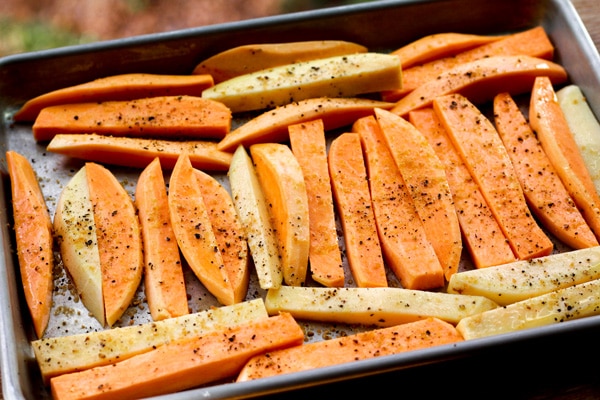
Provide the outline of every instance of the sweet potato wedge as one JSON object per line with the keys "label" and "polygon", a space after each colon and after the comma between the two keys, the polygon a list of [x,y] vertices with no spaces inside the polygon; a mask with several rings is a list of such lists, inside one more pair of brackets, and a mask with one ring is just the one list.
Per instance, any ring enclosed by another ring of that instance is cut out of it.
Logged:
{"label": "sweet potato wedge", "polygon": [[170,176],[168,197],[169,211],[176,239],[184,258],[196,276],[209,292],[223,305],[230,305],[236,303],[235,293],[228,273],[224,265],[223,258],[204,201],[201,187],[195,171],[186,154],[181,154]]}
{"label": "sweet potato wedge", "polygon": [[367,52],[367,47],[351,42],[335,40],[324,40],[322,41],[307,41],[276,43],[254,44],[238,46],[214,55],[198,63],[192,73],[197,74],[208,74],[212,76],[216,84],[237,76],[279,66],[305,61],[336,56]]}
{"label": "sweet potato wedge", "polygon": [[581,212],[585,220],[595,234],[596,238],[600,238],[600,198],[580,151],[558,102],[551,80],[547,77],[540,77],[535,80],[530,101],[529,116],[529,123],[536,134],[544,150],[575,203]]}
{"label": "sweet potato wedge", "polygon": [[300,165],[289,147],[279,143],[263,143],[250,146],[250,152],[261,187],[268,205],[273,227],[279,244],[279,251],[284,282],[289,285],[299,286],[304,284],[307,274],[310,244],[309,209],[306,187]]}
{"label": "sweet potato wedge", "polygon": [[391,52],[391,54],[398,56],[403,70],[416,65],[447,57],[455,56],[460,53],[504,38],[506,36],[479,35],[449,32],[428,35],[411,42]]}
{"label": "sweet potato wedge", "polygon": [[157,321],[78,334],[39,339],[32,342],[33,351],[41,373],[44,384],[48,385],[52,377],[113,363],[151,350],[168,342],[180,340],[186,337],[203,335],[208,332],[244,323],[253,320],[266,318],[268,314],[262,298],[226,306],[217,307],[195,313]]}
{"label": "sweet potato wedge", "polygon": [[575,249],[598,246],[598,241],[571,197],[543,149],[536,135],[531,128],[515,102],[508,93],[500,93],[494,98],[493,107],[496,128],[507,150],[522,188],[525,197],[532,211],[544,227],[565,244]]}
{"label": "sweet potato wedge", "polygon": [[221,139],[229,132],[231,123],[231,111],[224,105],[218,102],[194,96],[162,96],[124,101],[110,101],[98,103],[81,103],[52,106],[44,108],[39,114],[32,127],[34,139],[41,142],[49,141],[56,133],[93,133],[117,136],[127,136],[178,139]]}
{"label": "sweet potato wedge", "polygon": [[107,169],[99,164],[88,162],[85,166],[90,198],[93,209],[93,216],[95,224],[102,277],[102,293],[107,326],[111,326],[119,319],[129,306],[142,279],[144,261],[143,256],[143,247],[140,224],[134,204],[130,196],[114,175]]}
{"label": "sweet potato wedge", "polygon": [[425,290],[442,287],[445,282],[443,269],[432,245],[428,239],[425,228],[409,191],[390,151],[375,116],[366,116],[353,123],[352,131],[359,134],[366,163],[369,186],[377,229],[386,265],[391,268],[404,288]]}
{"label": "sweet potato wedge", "polygon": [[447,177],[462,234],[464,244],[468,250],[472,261],[476,268],[481,268],[515,261],[515,256],[498,222],[489,207],[478,185],[474,180],[432,107],[429,107],[409,112],[409,120],[427,139],[445,167]]}
{"label": "sweet potato wedge", "polygon": [[355,133],[343,133],[331,142],[328,156],[330,177],[331,177],[335,206],[340,217],[343,231],[346,257],[356,285],[360,287],[384,287],[388,286],[381,246],[378,235],[367,178],[367,174],[359,135]]}
{"label": "sweet potato wedge", "polygon": [[28,159],[19,153],[10,150],[5,153],[8,172],[10,178],[13,222],[16,245],[16,250],[23,290],[35,332],[38,338],[42,338],[49,322],[52,303],[52,294],[54,283],[53,270],[54,266],[53,241],[53,228],[52,223],[41,188],[38,182],[36,173]]}
{"label": "sweet potato wedge", "polygon": [[92,133],[88,134],[56,134],[47,145],[47,150],[54,153],[62,154],[66,156],[105,164],[139,168],[145,168],[154,158],[159,158],[162,168],[172,170],[180,154],[187,153],[194,168],[209,171],[227,171],[231,160],[231,153],[218,150],[216,142],[206,140],[194,141],[187,141],[139,138],[131,137],[100,135]]}
{"label": "sweet potato wedge", "polygon": [[489,42],[462,52],[408,68],[403,65],[402,88],[394,91],[387,91],[382,94],[382,98],[386,101],[396,101],[428,81],[437,79],[440,74],[461,64],[471,62],[485,58],[497,56],[528,56],[551,60],[554,53],[554,47],[542,26],[537,26],[527,30],[506,35],[498,40],[490,40]]}
{"label": "sweet potato wedge", "polygon": [[494,56],[460,64],[439,74],[435,79],[426,82],[396,102],[391,111],[397,115],[405,116],[412,110],[429,106],[436,97],[454,93],[462,94],[475,104],[491,100],[497,93],[507,92],[513,95],[529,92],[537,76],[548,76],[554,84],[563,83],[567,78],[567,71],[558,64],[544,59],[527,56],[519,55],[515,56]]}
{"label": "sweet potato wedge", "polygon": [[350,97],[400,88],[401,84],[401,69],[398,57],[382,53],[368,52],[318,59],[275,67],[239,76],[219,83],[203,91],[202,97],[223,103],[234,113],[272,108],[307,99],[321,97]]}
{"label": "sweet potato wedge", "polygon": [[230,194],[224,186],[214,177],[200,170],[195,170],[196,177],[208,215],[222,259],[234,292],[234,302],[238,303],[244,300],[246,296],[249,282],[249,263],[248,246],[241,222],[234,205]]}
{"label": "sweet potato wedge", "polygon": [[483,195],[505,234],[517,258],[522,259],[529,259],[550,254],[554,247],[552,242],[542,230],[528,208],[523,192],[505,147],[493,124],[466,98],[458,94],[437,97],[433,102],[433,107],[441,122],[469,170],[474,180],[479,186]]}
{"label": "sweet potato wedge", "polygon": [[192,388],[204,384],[236,376],[250,358],[256,355],[303,344],[304,332],[290,314],[283,314],[250,322],[206,333],[200,336],[191,336],[159,346],[155,349],[109,365],[55,377],[50,380],[52,396],[57,400],[93,398],[97,399],[138,398],[149,397]]}
{"label": "sweet potato wedge", "polygon": [[185,315],[189,312],[186,289],[179,249],[171,221],[166,187],[159,158],[155,158],[141,173],[136,184],[135,195],[135,204],[138,212],[143,242],[144,266],[144,288],[151,315],[154,321]]}
{"label": "sweet potato wedge", "polygon": [[325,131],[322,120],[319,119],[307,122],[288,126],[291,149],[302,170],[307,193],[309,216],[310,244],[309,253],[309,265],[312,278],[317,282],[328,287],[339,287],[344,285],[344,272],[338,240],[331,185],[328,166]]}
{"label": "sweet potato wedge", "polygon": [[343,288],[299,287],[282,286],[276,289],[269,289],[265,298],[265,305],[270,315],[276,315],[281,312],[290,312],[296,319],[329,323],[358,324],[365,326],[387,327],[433,317],[455,324],[465,317],[499,307],[494,301],[481,295],[451,294],[440,291],[414,290],[401,288],[386,287],[370,288],[348,287]]}
{"label": "sweet potato wedge", "polygon": [[257,274],[259,286],[263,289],[281,286],[283,279],[283,274],[277,239],[272,223],[268,205],[251,159],[244,147],[240,145],[234,152],[229,170],[228,175],[233,202],[241,221],[255,270]]}
{"label": "sweet potato wedge", "polygon": [[43,108],[64,104],[131,100],[148,97],[189,95],[190,96],[201,96],[202,91],[214,85],[213,77],[207,74],[197,75],[168,75],[137,73],[113,75],[77,85],[52,91],[36,97],[26,102],[13,116],[13,121],[34,121]]}
{"label": "sweet potato wedge", "polygon": [[422,222],[428,239],[431,243],[442,267],[446,280],[458,271],[462,250],[462,242],[460,226],[444,166],[424,135],[405,119],[386,110],[376,109],[375,114],[382,133],[386,143],[409,191]]}
{"label": "sweet potato wedge", "polygon": [[253,357],[244,367],[237,378],[238,382],[329,366],[420,349],[463,341],[462,337],[452,325],[437,319],[432,318],[387,328],[381,328],[370,331],[358,333],[344,337],[306,344]]}
{"label": "sweet potato wedge", "polygon": [[590,107],[584,94],[579,86],[571,84],[559,89],[556,93],[557,99],[580,151],[594,184],[596,191],[600,193],[600,124]]}
{"label": "sweet potato wedge", "polygon": [[349,125],[360,117],[373,114],[373,108],[378,107],[386,109],[391,108],[394,104],[374,100],[357,98],[315,98],[285,105],[263,113],[232,131],[220,140],[217,147],[222,151],[233,151],[241,144],[246,146],[262,142],[281,142],[289,140],[288,126],[317,119],[323,119],[325,131]]}

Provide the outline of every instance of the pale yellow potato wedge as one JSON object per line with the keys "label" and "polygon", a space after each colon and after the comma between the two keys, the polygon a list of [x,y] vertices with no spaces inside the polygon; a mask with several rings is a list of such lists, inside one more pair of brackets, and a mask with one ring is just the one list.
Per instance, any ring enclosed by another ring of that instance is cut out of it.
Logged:
{"label": "pale yellow potato wedge", "polygon": [[367,52],[367,47],[351,42],[335,40],[316,40],[309,41],[257,44],[252,44],[235,47],[219,53],[200,62],[193,70],[192,74],[208,74],[212,76],[215,84],[237,76],[273,67],[297,62],[348,54]]}
{"label": "pale yellow potato wedge", "polygon": [[600,194],[600,123],[596,118],[580,88],[576,85],[568,85],[556,92],[557,98],[574,138],[579,148],[585,164],[594,183],[596,189]]}
{"label": "pale yellow potato wedge", "polygon": [[306,99],[320,97],[351,97],[362,94],[401,88],[401,67],[399,57],[381,53],[359,53],[347,55],[331,57],[284,65],[239,76],[219,83],[203,91],[202,97],[224,103],[234,113],[275,107]]}
{"label": "pale yellow potato wedge", "polygon": [[64,188],[59,198],[53,220],[53,224],[63,264],[73,281],[78,294],[83,304],[98,321],[102,327],[106,323],[102,285],[102,276],[96,229],[85,167],[82,167],[71,179]]}
{"label": "pale yellow potato wedge", "polygon": [[300,319],[325,322],[382,326],[390,326],[433,317],[455,324],[463,318],[496,308],[496,303],[482,296],[474,296],[386,287],[380,288],[348,288],[300,287],[281,286],[277,289],[270,289],[265,299],[265,304],[270,316],[285,311]]}
{"label": "pale yellow potato wedge", "polygon": [[268,317],[262,298],[248,301],[172,318],[154,322],[87,333],[36,340],[32,342],[32,347],[45,384],[54,376],[107,364],[126,359],[135,355],[151,350],[159,345],[188,336],[200,335],[204,333],[256,319]]}
{"label": "pale yellow potato wedge", "polygon": [[310,244],[309,213],[307,192],[302,169],[288,145],[277,143],[262,143],[250,146],[250,152],[262,190],[268,205],[273,227],[276,233],[283,275],[283,280],[286,284],[294,286],[302,285],[306,281]]}
{"label": "pale yellow potato wedge", "polygon": [[249,248],[250,253],[256,270],[259,286],[263,289],[278,287],[282,284],[283,275],[277,240],[271,221],[267,203],[251,159],[244,147],[239,145],[233,155],[228,172],[228,176],[233,203],[240,218]]}
{"label": "pale yellow potato wedge", "polygon": [[463,336],[465,340],[479,338],[549,325],[600,314],[600,279],[587,282],[558,290],[492,310],[464,318],[456,325],[457,329]]}
{"label": "pale yellow potato wedge", "polygon": [[528,261],[523,260],[497,266],[461,272],[453,275],[449,282],[447,292],[457,294],[485,296],[500,305],[506,305],[544,294],[562,288],[600,278],[600,247],[595,247],[554,254]]}

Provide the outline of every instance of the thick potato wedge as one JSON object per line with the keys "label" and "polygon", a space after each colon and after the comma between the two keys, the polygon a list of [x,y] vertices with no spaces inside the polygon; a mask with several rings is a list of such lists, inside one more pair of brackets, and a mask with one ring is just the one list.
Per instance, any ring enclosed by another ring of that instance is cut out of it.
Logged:
{"label": "thick potato wedge", "polygon": [[72,279],[83,304],[98,321],[101,326],[105,325],[104,303],[102,291],[102,276],[98,246],[98,242],[87,180],[86,169],[82,167],[71,179],[64,188],[59,198],[53,222],[63,264]]}
{"label": "thick potato wedge", "polygon": [[568,85],[556,91],[558,102],[580,151],[597,191],[600,193],[600,124],[591,109],[580,87],[575,85]]}
{"label": "thick potato wedge", "polygon": [[600,314],[600,280],[594,280],[577,285],[561,289],[492,310],[487,311],[480,314],[467,317],[461,320],[456,327],[466,340],[500,334],[558,323],[571,320]]}
{"label": "thick potato wedge", "polygon": [[351,42],[334,40],[324,40],[322,41],[308,41],[277,43],[243,45],[221,52],[202,61],[194,68],[193,74],[208,74],[213,77],[215,84],[238,76],[278,66],[317,59],[350,54],[367,52],[367,47]]}
{"label": "thick potato wedge", "polygon": [[277,289],[270,289],[266,295],[265,304],[270,315],[276,314],[283,311],[288,312],[298,319],[317,321],[383,326],[391,326],[430,317],[434,317],[452,323],[456,323],[466,316],[480,313],[498,307],[495,302],[484,297],[386,287],[382,288],[335,288],[282,286]]}
{"label": "thick potato wedge", "polygon": [[133,356],[150,350],[159,345],[188,336],[197,335],[214,330],[256,319],[264,318],[268,315],[262,299],[258,299],[199,312],[138,325],[116,328],[88,333],[41,339],[32,342],[33,351],[40,368],[44,382],[48,384],[50,379],[54,376],[107,364]]}
{"label": "thick potato wedge", "polygon": [[263,289],[267,289],[281,286],[283,279],[283,274],[277,239],[271,222],[270,215],[263,191],[251,159],[243,146],[239,146],[234,153],[228,173],[233,202],[241,221],[249,248],[250,254],[253,260],[259,282],[259,286]]}
{"label": "thick potato wedge", "polygon": [[528,261],[521,260],[497,266],[474,270],[461,272],[452,276],[447,289],[449,293],[486,296],[500,305],[506,305],[544,294],[551,291],[596,279],[600,279],[600,247],[595,247],[555,254]]}
{"label": "thick potato wedge", "polygon": [[302,100],[319,97],[348,97],[400,87],[401,68],[399,57],[380,53],[361,53],[352,55],[339,56],[286,65],[239,76],[223,82],[203,91],[202,98],[223,102],[234,113],[275,107]]}

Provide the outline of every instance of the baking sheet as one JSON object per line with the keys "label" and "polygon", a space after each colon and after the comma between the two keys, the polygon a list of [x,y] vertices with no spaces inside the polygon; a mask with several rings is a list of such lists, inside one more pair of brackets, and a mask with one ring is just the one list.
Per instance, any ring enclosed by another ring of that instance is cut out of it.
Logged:
{"label": "baking sheet", "polygon": [[[540,24],[544,26],[557,49],[556,60],[567,68],[572,82],[580,85],[596,114],[600,116],[600,58],[572,5],[567,1],[448,0],[444,1],[381,1],[178,31],[7,57],[0,61],[0,137],[2,170],[0,216],[2,245],[0,252],[5,268],[0,268],[0,304],[2,380],[4,399],[50,399],[48,391],[43,387],[29,343],[35,337],[24,302],[14,255],[10,225],[10,185],[6,173],[4,150],[12,149],[29,157],[40,178],[51,216],[63,185],[84,163],[45,152],[45,147],[32,141],[30,125],[12,124],[11,115],[27,99],[48,91],[105,76],[130,72],[188,74],[199,61],[222,50],[242,44],[321,39],[339,39],[357,42],[377,51],[391,50],[427,34],[452,31],[465,33],[498,34],[521,30]],[[360,362],[253,382],[217,385],[162,397],[171,399],[247,397],[299,389],[305,386],[324,385],[336,381],[375,375],[463,358],[496,348],[517,348],[520,343],[600,328],[600,318],[589,318],[558,325]],[[102,329],[76,298],[63,271],[57,267],[55,306],[47,336],[55,336]],[[213,298],[199,285],[189,285],[191,311],[198,311],[217,304]],[[149,321],[149,313],[140,290],[138,300],[119,323],[125,325]],[[315,341],[355,328],[322,324],[305,324]],[[111,168],[132,193],[139,171],[122,168]],[[254,278],[248,299],[263,292],[251,290],[257,284]],[[196,280],[188,271],[188,282]]]}

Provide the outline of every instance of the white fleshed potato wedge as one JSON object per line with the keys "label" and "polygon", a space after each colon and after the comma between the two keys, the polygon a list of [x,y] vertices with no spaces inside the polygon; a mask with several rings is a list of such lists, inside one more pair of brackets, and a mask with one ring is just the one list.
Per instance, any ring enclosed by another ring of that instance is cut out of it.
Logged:
{"label": "white fleshed potato wedge", "polygon": [[212,76],[215,83],[218,83],[242,75],[282,65],[299,62],[342,55],[367,52],[367,48],[356,43],[336,40],[315,40],[313,41],[304,41],[276,43],[253,44],[238,46],[216,54],[200,62],[193,70],[192,74],[208,74]]}
{"label": "white fleshed potato wedge", "polygon": [[102,289],[102,277],[98,244],[92,206],[90,199],[85,166],[74,175],[64,188],[59,198],[53,220],[53,224],[63,264],[73,281],[82,302],[92,315],[97,319],[101,326],[105,325],[104,303]]}
{"label": "white fleshed potato wedge", "polygon": [[498,304],[484,297],[387,287],[367,288],[349,288],[299,287],[281,286],[280,288],[269,290],[265,299],[265,304],[270,316],[282,312],[288,312],[298,319],[337,323],[360,324],[368,326],[392,326],[431,317],[435,317],[450,323],[456,323],[465,317],[496,308]]}
{"label": "white fleshed potato wedge", "polygon": [[53,222],[64,266],[72,278],[82,302],[103,327],[114,325],[129,306],[142,279],[143,259],[141,230],[137,214],[132,199],[118,180],[109,170],[99,164],[87,162],[73,177],[64,188],[60,196]]}
{"label": "white fleshed potato wedge", "polygon": [[484,337],[537,327],[549,325],[600,314],[600,280],[594,280],[554,291],[502,307],[464,318],[458,323],[456,327],[466,340]]}
{"label": "white fleshed potato wedge", "polygon": [[287,145],[278,143],[263,143],[250,146],[250,152],[262,190],[264,194],[279,247],[284,282],[289,285],[298,286],[305,282],[307,274],[310,243],[309,218],[309,210],[306,186],[302,170],[296,158],[291,150]]}
{"label": "white fleshed potato wedge", "polygon": [[272,225],[266,201],[252,161],[244,147],[240,145],[234,152],[228,172],[228,176],[233,203],[239,216],[248,245],[249,250],[257,275],[260,288],[265,289],[279,287],[283,280],[283,275],[277,240]]}
{"label": "white fleshed potato wedge", "polygon": [[256,319],[264,318],[268,315],[262,298],[248,301],[172,318],[131,326],[121,327],[88,333],[40,339],[32,342],[32,347],[44,381],[47,385],[52,377],[67,373],[109,364],[150,350],[162,344],[188,336],[199,335],[210,331]]}
{"label": "white fleshed potato wedge", "polygon": [[569,85],[562,88],[556,92],[557,99],[567,122],[580,151],[597,191],[600,193],[600,123],[596,118],[579,86],[575,85]]}
{"label": "white fleshed potato wedge", "polygon": [[596,279],[600,279],[600,246],[554,254],[530,260],[521,260],[497,266],[457,273],[451,278],[447,289],[449,293],[484,296],[503,306],[533,297],[539,296],[552,291]]}
{"label": "white fleshed potato wedge", "polygon": [[239,76],[219,83],[203,91],[202,97],[224,103],[234,113],[275,107],[306,99],[320,97],[348,97],[385,90],[397,89],[401,87],[401,67],[399,58],[388,54],[368,52],[331,57],[284,65]]}

